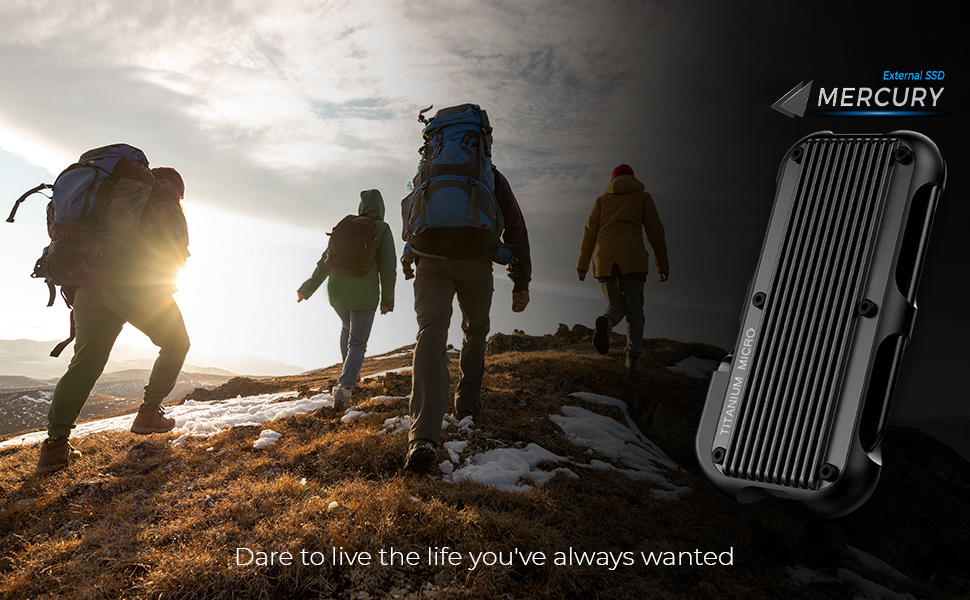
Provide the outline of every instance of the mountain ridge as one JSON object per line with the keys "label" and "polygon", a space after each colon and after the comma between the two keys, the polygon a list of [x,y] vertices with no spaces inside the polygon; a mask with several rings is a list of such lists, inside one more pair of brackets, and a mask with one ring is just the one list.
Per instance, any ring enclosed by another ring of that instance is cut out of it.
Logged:
{"label": "mountain ridge", "polygon": [[[56,358],[49,356],[50,352],[59,341],[38,341],[21,338],[16,340],[0,340],[0,376],[20,376],[43,380],[61,377],[66,369],[73,353],[69,350]],[[197,373],[218,375],[246,373],[252,376],[276,376],[301,372],[305,368],[253,355],[239,355],[225,354],[217,356],[190,349],[185,369]],[[154,349],[133,348],[118,343],[114,348],[106,368],[108,372],[132,369],[151,369],[157,353]],[[202,363],[215,366],[200,366],[195,363]]]}

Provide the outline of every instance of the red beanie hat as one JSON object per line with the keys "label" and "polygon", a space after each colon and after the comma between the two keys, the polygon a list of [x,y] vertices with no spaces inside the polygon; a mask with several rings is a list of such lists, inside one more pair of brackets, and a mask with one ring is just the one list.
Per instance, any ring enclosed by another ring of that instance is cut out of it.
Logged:
{"label": "red beanie hat", "polygon": [[181,198],[184,198],[185,185],[181,175],[173,167],[157,167],[151,169],[152,175],[157,179],[163,179],[172,183]]}
{"label": "red beanie hat", "polygon": [[611,180],[616,178],[621,175],[634,175],[633,169],[629,165],[625,164],[621,164],[613,170],[612,176]]}

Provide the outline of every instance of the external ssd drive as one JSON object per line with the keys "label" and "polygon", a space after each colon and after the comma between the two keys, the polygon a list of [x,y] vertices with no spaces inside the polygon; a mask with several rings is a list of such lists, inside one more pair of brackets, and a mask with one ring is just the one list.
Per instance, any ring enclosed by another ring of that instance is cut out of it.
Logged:
{"label": "external ssd drive", "polygon": [[736,347],[713,374],[696,440],[696,452],[705,475],[718,491],[743,503],[774,496],[799,500],[818,515],[833,517],[849,513],[863,504],[875,488],[881,468],[881,444],[903,351],[910,335],[916,312],[915,296],[933,217],[945,183],[945,163],[935,144],[920,133],[901,131],[883,135],[838,135],[823,131],[800,140],[785,156],[778,175],[775,201],[759,262],[744,304]]}

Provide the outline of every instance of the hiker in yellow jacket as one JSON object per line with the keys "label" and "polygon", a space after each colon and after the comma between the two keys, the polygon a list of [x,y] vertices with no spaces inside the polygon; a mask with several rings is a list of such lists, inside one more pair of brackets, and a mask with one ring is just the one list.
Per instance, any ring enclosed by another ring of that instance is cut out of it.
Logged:
{"label": "hiker in yellow jacket", "polygon": [[645,320],[643,309],[644,296],[643,289],[649,269],[649,255],[643,242],[642,230],[646,231],[661,282],[668,281],[669,269],[664,229],[653,199],[628,165],[622,163],[613,172],[612,179],[604,194],[596,199],[584,229],[577,270],[580,281],[584,281],[592,259],[594,275],[600,283],[608,302],[607,311],[595,321],[594,347],[602,354],[608,353],[610,331],[625,317],[627,321],[626,366],[629,374],[635,374],[642,351],[643,331]]}

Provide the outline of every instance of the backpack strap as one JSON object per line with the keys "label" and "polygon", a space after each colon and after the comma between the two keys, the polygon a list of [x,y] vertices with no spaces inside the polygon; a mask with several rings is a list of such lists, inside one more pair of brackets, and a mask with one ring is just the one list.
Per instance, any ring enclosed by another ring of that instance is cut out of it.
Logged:
{"label": "backpack strap", "polygon": [[12,208],[11,212],[6,221],[12,223],[20,205],[22,203],[31,195],[45,189],[52,189],[54,185],[43,183],[31,189],[26,192],[17,200]]}
{"label": "backpack strap", "polygon": [[48,287],[49,291],[49,300],[46,307],[52,307],[56,299],[57,294],[56,291],[56,286],[49,280],[45,279],[45,282]]}
{"label": "backpack strap", "polygon": [[76,337],[76,326],[74,318],[74,312],[72,308],[70,315],[70,336],[65,340],[57,344],[50,354],[51,357],[59,357],[62,352]]}
{"label": "backpack strap", "polygon": [[433,105],[430,106],[420,111],[418,115],[418,120],[421,122],[425,124],[429,123],[429,119],[427,119],[424,115],[424,113],[432,109]]}
{"label": "backpack strap", "polygon": [[[69,338],[57,344],[49,355],[52,357],[59,357],[62,352],[76,337],[76,325],[74,315],[73,305],[76,287],[72,286],[62,286],[61,293],[66,305],[72,309],[69,316],[70,324],[70,333]],[[53,291],[53,285],[48,281],[48,284]],[[52,299],[50,306],[53,302],[53,296]]]}

